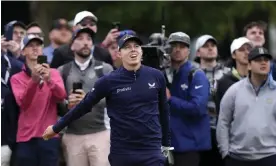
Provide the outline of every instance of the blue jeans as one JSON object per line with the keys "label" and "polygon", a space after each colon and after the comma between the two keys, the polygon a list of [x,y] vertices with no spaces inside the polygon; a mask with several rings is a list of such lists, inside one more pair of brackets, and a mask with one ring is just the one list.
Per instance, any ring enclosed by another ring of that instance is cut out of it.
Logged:
{"label": "blue jeans", "polygon": [[50,139],[46,141],[41,138],[32,138],[32,139],[26,142],[19,142],[17,145],[16,157],[17,163],[18,166],[58,166],[59,148],[60,143],[60,139],[56,138]]}

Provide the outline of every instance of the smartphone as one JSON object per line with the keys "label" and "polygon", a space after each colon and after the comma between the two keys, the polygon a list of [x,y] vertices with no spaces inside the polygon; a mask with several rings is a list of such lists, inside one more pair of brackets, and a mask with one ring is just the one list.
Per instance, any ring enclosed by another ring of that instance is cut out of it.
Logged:
{"label": "smartphone", "polygon": [[73,85],[73,93],[79,93],[75,91],[78,89],[82,89],[82,83],[80,82],[74,82]]}
{"label": "smartphone", "polygon": [[39,57],[38,55],[37,62],[39,64],[47,63],[47,56],[43,55],[40,55]]}
{"label": "smartphone", "polygon": [[113,22],[112,25],[112,29],[118,29],[119,32],[120,30],[121,23],[119,22]]}

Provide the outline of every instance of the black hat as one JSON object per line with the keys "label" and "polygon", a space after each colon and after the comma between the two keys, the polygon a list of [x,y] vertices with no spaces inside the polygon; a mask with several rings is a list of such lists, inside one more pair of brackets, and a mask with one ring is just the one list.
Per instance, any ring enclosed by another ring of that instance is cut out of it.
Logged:
{"label": "black hat", "polygon": [[267,57],[270,59],[272,59],[272,55],[270,54],[266,48],[262,47],[256,47],[254,48],[250,51],[250,52],[248,56],[248,60],[250,61],[262,56],[266,56]]}

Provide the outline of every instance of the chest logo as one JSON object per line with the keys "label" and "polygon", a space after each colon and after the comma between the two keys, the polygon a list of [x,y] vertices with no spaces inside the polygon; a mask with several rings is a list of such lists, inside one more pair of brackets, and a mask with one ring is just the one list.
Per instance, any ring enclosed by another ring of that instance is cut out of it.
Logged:
{"label": "chest logo", "polygon": [[267,98],[266,100],[267,104],[272,104],[273,102],[274,101],[270,98]]}
{"label": "chest logo", "polygon": [[156,88],[155,85],[155,83],[149,84],[151,83],[148,83],[149,89]]}
{"label": "chest logo", "polygon": [[122,92],[131,91],[131,87],[123,87],[125,88],[117,89],[117,94]]}
{"label": "chest logo", "polygon": [[181,84],[181,86],[180,86],[182,90],[185,90],[189,87],[185,84]]}

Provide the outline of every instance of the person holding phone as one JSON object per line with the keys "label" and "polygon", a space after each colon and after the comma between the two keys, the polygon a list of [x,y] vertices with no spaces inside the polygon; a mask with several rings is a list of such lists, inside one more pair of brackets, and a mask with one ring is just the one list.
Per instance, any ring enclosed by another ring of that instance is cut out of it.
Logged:
{"label": "person holding phone", "polygon": [[1,36],[1,54],[6,53],[8,56],[18,58],[22,61],[24,61],[23,60],[20,54],[21,48],[21,42],[23,38],[26,33],[26,27],[24,23],[20,21],[14,20],[5,25],[4,33],[5,34]]}
{"label": "person holding phone", "polygon": [[[109,166],[108,156],[110,145],[110,135],[109,124],[104,122],[107,121],[106,109],[105,111],[106,105],[104,98],[102,101],[97,104],[94,108],[87,108],[90,112],[81,118],[71,123],[67,128],[62,137],[62,143],[63,151],[67,165],[70,166]],[[94,59],[91,53],[91,48],[93,44],[93,38],[95,34],[90,28],[82,28],[75,31],[72,39],[71,48],[74,53],[74,61],[68,63],[58,68],[63,78],[64,83],[68,96],[68,108],[70,109],[76,106],[94,86],[95,82],[101,77],[113,71],[112,66],[106,63]]]}
{"label": "person holding phone", "polygon": [[16,138],[17,143],[16,158],[19,166],[42,166],[57,165],[58,161],[58,154],[59,140],[58,136],[55,137],[46,142],[42,139],[41,135],[47,126],[57,121],[57,103],[62,101],[66,98],[66,93],[61,76],[56,69],[51,69],[47,63],[47,59],[42,55],[43,41],[40,37],[33,35],[26,35],[23,40],[22,55],[26,56],[26,62],[22,71],[16,74],[11,77],[11,87],[20,110],[18,124],[18,130]]}

